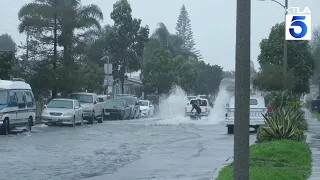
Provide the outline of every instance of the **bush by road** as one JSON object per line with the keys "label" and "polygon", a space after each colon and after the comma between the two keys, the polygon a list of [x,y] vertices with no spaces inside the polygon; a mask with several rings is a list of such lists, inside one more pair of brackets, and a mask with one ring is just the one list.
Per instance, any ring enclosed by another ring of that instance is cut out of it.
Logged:
{"label": "bush by road", "polygon": [[[289,140],[281,140],[279,141],[272,141],[256,144],[250,146],[250,180],[306,180],[310,176],[312,167],[311,162],[312,162],[311,151],[308,144],[304,142],[300,142]],[[230,164],[222,169],[219,174],[218,178],[215,180],[233,180],[233,164]]]}

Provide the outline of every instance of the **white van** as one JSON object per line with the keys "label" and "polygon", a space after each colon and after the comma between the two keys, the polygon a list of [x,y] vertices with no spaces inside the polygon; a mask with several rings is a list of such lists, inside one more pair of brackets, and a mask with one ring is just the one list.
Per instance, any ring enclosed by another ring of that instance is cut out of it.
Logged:
{"label": "white van", "polygon": [[28,125],[30,129],[35,124],[36,108],[36,104],[34,96],[30,85],[21,80],[16,81],[4,80],[0,80],[0,133],[4,135],[8,135],[12,127],[23,127]]}

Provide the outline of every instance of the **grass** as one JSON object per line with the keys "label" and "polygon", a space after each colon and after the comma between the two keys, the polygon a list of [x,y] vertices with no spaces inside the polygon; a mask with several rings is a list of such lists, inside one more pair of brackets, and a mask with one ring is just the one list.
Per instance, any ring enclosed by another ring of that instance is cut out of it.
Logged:
{"label": "grass", "polygon": [[[250,180],[306,180],[310,176],[312,167],[311,162],[312,162],[311,151],[308,144],[302,142],[298,142],[287,140],[283,140],[279,141],[273,141],[260,144],[255,144],[250,147]],[[217,180],[233,180],[233,164],[230,164],[222,169],[219,173]]]}

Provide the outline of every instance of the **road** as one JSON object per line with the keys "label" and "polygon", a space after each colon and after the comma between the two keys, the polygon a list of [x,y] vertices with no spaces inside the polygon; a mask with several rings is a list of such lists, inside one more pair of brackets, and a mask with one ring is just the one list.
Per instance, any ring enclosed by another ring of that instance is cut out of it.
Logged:
{"label": "road", "polygon": [[[211,179],[216,176],[219,169],[230,162],[229,158],[233,156],[233,135],[227,135],[223,124],[212,125],[172,124],[160,124],[161,121],[149,119],[140,120],[120,121],[110,121],[99,124],[70,127],[39,127],[33,128],[33,132],[28,132],[16,135],[0,136],[0,149],[1,155],[0,170],[1,168],[0,179],[17,180],[78,180],[82,179],[91,180],[142,180],[146,179],[173,180],[179,179],[188,180],[204,180]],[[255,134],[251,134],[250,139],[252,144],[255,140]]]}

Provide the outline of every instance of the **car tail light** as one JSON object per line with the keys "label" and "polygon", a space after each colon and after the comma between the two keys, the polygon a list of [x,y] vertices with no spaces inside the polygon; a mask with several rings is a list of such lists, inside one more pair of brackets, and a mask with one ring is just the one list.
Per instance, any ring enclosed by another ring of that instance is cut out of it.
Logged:
{"label": "car tail light", "polygon": [[185,112],[187,112],[187,108],[185,106]]}
{"label": "car tail light", "polygon": [[272,106],[269,105],[267,109],[268,109],[268,112],[272,112],[273,110],[272,111]]}
{"label": "car tail light", "polygon": [[206,108],[205,111],[208,112],[208,108]]}

